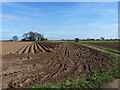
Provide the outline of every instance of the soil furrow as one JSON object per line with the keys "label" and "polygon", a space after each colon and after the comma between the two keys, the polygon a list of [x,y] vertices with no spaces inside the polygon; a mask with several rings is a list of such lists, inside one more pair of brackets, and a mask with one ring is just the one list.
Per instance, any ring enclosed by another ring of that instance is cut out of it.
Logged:
{"label": "soil furrow", "polygon": [[42,52],[45,52],[44,48],[42,48],[40,44],[37,44],[39,48]]}
{"label": "soil furrow", "polygon": [[29,45],[27,45],[27,46],[22,48],[22,49],[18,51],[18,54],[22,54],[26,49]]}
{"label": "soil furrow", "polygon": [[[65,43],[39,42],[34,42],[24,47],[18,52],[20,54],[10,55],[4,55],[3,58],[3,73],[4,77],[3,78],[3,88],[30,88],[37,85],[42,85],[48,83],[53,83],[66,80],[73,77],[86,75],[87,76],[88,76],[90,72],[95,71],[100,72],[101,69],[105,69],[107,65],[108,64],[112,62],[111,67],[112,65],[112,68],[114,63],[113,58],[106,54],[93,49],[89,48],[79,45],[69,43]],[[52,51],[48,53],[49,47],[53,49]],[[41,52],[42,53],[37,53],[37,52]],[[21,54],[24,53],[26,54]]]}
{"label": "soil furrow", "polygon": [[39,52],[43,52],[42,51],[40,47],[39,44],[36,44],[37,48]]}

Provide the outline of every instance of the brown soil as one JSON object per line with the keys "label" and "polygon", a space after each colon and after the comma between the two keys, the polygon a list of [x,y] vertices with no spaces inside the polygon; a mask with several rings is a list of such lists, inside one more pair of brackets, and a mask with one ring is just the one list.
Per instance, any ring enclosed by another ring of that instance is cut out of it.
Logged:
{"label": "brown soil", "polygon": [[53,50],[52,49],[58,44],[56,43],[48,43],[44,44],[45,43],[41,42],[42,44],[41,44],[37,42],[31,43],[33,42],[3,42],[2,45],[3,46],[2,49],[2,55],[7,55],[16,54],[31,53],[45,52],[49,52]]}
{"label": "brown soil", "polygon": [[92,46],[84,45],[84,46],[97,50],[109,53],[120,57],[120,54],[115,53],[105,50]]}
{"label": "brown soil", "polygon": [[2,42],[2,53],[3,55],[8,53],[11,54],[8,52],[11,52],[15,50],[16,49],[18,49],[27,45],[33,42]]}
{"label": "brown soil", "polygon": [[120,89],[120,79],[115,79],[105,84],[102,88],[116,88]]}
{"label": "brown soil", "polygon": [[82,43],[95,45],[104,47],[117,50],[120,50],[120,47],[119,49],[120,42],[80,42]]}
{"label": "brown soil", "polygon": [[[94,71],[101,72],[101,69],[105,69],[106,68],[106,64],[110,63],[111,65],[112,66],[114,62],[112,58],[112,57],[106,54],[90,48],[74,44],[70,43],[52,42],[16,42],[12,43],[13,42],[3,42],[3,50],[7,50],[1,54],[3,54],[2,60],[3,58],[3,73],[2,71],[3,79],[3,84],[2,82],[3,88],[27,88],[39,85],[56,82],[62,81],[76,76],[87,76],[91,75],[91,71]],[[15,44],[17,45],[13,47],[14,43],[17,43]],[[6,46],[6,43],[11,43],[13,44],[7,44]],[[108,72],[110,72],[109,69]],[[13,50],[11,51],[12,48]]]}

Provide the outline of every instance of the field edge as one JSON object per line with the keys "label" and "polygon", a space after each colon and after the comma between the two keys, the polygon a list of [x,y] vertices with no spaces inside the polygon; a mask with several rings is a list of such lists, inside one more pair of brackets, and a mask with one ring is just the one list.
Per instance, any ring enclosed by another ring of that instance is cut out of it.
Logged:
{"label": "field edge", "polygon": [[[109,65],[107,67],[109,68],[107,69],[113,71],[113,73],[111,73],[105,72],[103,69],[102,73],[98,73],[94,71],[95,72],[91,72],[91,77],[82,77],[80,76],[72,78],[68,80],[62,82],[52,83],[44,85],[33,87],[34,88],[101,88],[104,84],[105,83],[110,81],[114,79],[120,78],[119,75],[120,77],[120,72],[119,74],[120,68],[117,67],[120,67],[120,57],[115,55],[108,52],[101,51],[104,53],[106,53],[110,55],[114,58],[115,62],[116,62],[114,66],[116,67],[114,68]],[[77,44],[79,43],[74,43]]]}

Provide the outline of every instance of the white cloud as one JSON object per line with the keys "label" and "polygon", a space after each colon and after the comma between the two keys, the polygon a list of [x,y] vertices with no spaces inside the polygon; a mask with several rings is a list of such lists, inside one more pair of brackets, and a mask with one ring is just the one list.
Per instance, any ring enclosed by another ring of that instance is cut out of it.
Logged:
{"label": "white cloud", "polygon": [[118,24],[104,24],[100,22],[96,22],[91,24],[89,24],[93,27],[98,28],[106,30],[111,30],[115,29],[118,30]]}
{"label": "white cloud", "polygon": [[[11,9],[12,13],[15,13],[28,15],[37,16],[41,16],[42,14],[40,10],[41,9],[39,9],[36,7],[34,7],[20,3],[15,3],[17,2],[12,3],[10,2],[8,3],[2,3],[2,7],[4,10],[5,7],[9,7],[7,8]],[[12,9],[13,8],[15,9]]]}
{"label": "white cloud", "polygon": [[54,31],[58,30],[56,31],[61,30],[74,30],[79,29],[83,26],[81,25],[60,25],[58,26],[54,26],[40,27],[30,28],[30,30],[43,31],[48,31],[46,30]]}
{"label": "white cloud", "polygon": [[60,29],[64,30],[65,29],[69,30],[72,29],[76,29],[81,28],[81,25],[65,25],[63,26],[59,26],[54,28],[56,29]]}
{"label": "white cloud", "polygon": [[30,16],[42,16],[42,14],[33,12],[21,11],[13,11],[19,14],[22,14]]}
{"label": "white cloud", "polygon": [[113,25],[111,26],[118,27],[118,24],[111,24]]}
{"label": "white cloud", "polygon": [[9,2],[5,3],[2,3],[3,8],[7,6],[7,7],[11,7],[15,8],[19,10],[20,8],[20,10],[24,10],[25,12],[25,10],[30,11],[37,11],[39,10],[35,7],[30,6],[19,3],[13,2]]}
{"label": "white cloud", "polygon": [[[31,6],[24,4],[20,2],[19,3],[13,2],[9,2],[5,3],[2,3],[2,8],[7,7],[10,9],[11,7],[11,11],[18,13],[29,15],[30,14],[34,16],[37,16],[42,15],[41,10],[36,7],[33,7],[31,4]],[[28,1],[28,3],[29,3],[29,2]],[[15,9],[12,9],[13,8]]]}
{"label": "white cloud", "polygon": [[20,17],[11,15],[1,14],[0,13],[0,18],[4,18],[13,20],[20,19]]}
{"label": "white cloud", "polygon": [[[38,17],[43,15],[40,11],[40,10],[35,7],[29,6],[24,4],[13,2],[15,3],[9,3],[11,2],[7,3],[3,3],[2,7],[4,8],[7,7],[11,10],[12,13],[10,14],[6,14],[2,13],[0,16],[0,17],[13,20],[24,20],[22,19],[26,20],[26,18],[29,22],[31,20],[35,21],[36,20],[30,17],[30,18],[27,16],[37,16]],[[15,9],[12,9],[13,8]]]}
{"label": "white cloud", "polygon": [[4,24],[4,22],[11,24],[13,24],[10,22],[15,21],[23,23],[27,23],[32,24],[30,23],[34,24],[37,23],[41,23],[41,20],[40,19],[36,19],[24,16],[20,16],[12,15],[0,14],[0,19],[1,17],[3,22],[1,23]]}

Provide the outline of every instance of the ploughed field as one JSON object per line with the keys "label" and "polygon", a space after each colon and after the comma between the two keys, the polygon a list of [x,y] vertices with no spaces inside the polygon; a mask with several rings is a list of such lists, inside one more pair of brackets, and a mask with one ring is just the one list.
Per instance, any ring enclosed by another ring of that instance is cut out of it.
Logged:
{"label": "ploughed field", "polygon": [[45,84],[58,82],[66,80],[76,76],[90,76],[92,71],[96,71],[100,73],[102,69],[105,69],[107,65],[107,64],[111,64],[111,66],[113,65],[114,61],[112,57],[106,54],[96,50],[83,46],[71,43],[63,42],[2,42],[3,46],[2,59],[2,67],[3,73],[2,71],[3,79],[2,84],[3,88],[30,88],[36,86]]}
{"label": "ploughed field", "polygon": [[120,50],[119,46],[120,44],[120,42],[81,42],[81,43],[94,45],[101,46],[107,48],[118,50]]}

